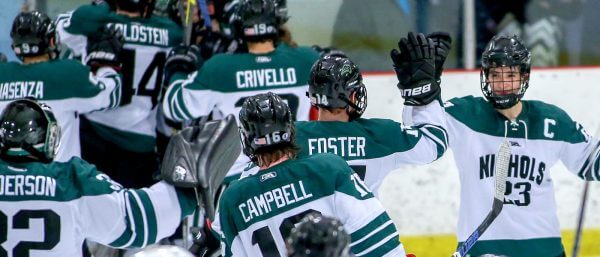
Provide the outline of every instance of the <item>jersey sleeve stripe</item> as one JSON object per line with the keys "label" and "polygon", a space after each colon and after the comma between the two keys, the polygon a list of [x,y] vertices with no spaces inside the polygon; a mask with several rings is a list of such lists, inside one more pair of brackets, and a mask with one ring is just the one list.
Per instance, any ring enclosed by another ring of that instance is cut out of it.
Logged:
{"label": "jersey sleeve stripe", "polygon": [[396,235],[397,242],[399,243],[398,239],[398,235],[396,229],[391,221],[383,225],[374,230],[373,232],[362,238],[361,237],[360,243],[353,242],[351,245],[352,252],[357,253],[357,256],[366,254],[376,248],[384,242],[388,240],[387,238],[391,236]]}
{"label": "jersey sleeve stripe", "polygon": [[126,219],[125,217],[126,228],[124,232],[115,240],[112,242],[108,244],[111,246],[117,248],[121,248],[125,246],[126,245],[130,244],[135,233],[131,233],[132,230],[130,230],[131,227],[135,227],[135,223],[132,223],[132,218],[131,220],[132,215],[129,201],[125,199],[124,198],[126,213]]}
{"label": "jersey sleeve stripe", "polygon": [[447,138],[447,134],[445,130],[439,127],[435,126],[428,125],[424,125],[419,129],[423,134],[423,135],[431,140],[436,143],[437,147],[437,158],[440,158],[447,149],[448,143]]}
{"label": "jersey sleeve stripe", "polygon": [[352,242],[351,246],[356,242],[357,242],[366,237],[373,231],[373,228],[378,228],[386,223],[391,220],[387,213],[386,212],[382,212],[382,213],[366,224],[357,230],[351,233],[351,238]]}
{"label": "jersey sleeve stripe", "polygon": [[595,180],[600,181],[600,142],[598,142],[589,157],[585,161],[578,173],[578,176],[583,179],[589,181],[593,181]]}
{"label": "jersey sleeve stripe", "polygon": [[180,88],[179,88],[176,94],[178,106],[180,107],[181,111],[186,118],[186,120],[192,119],[193,117],[192,115],[187,108],[184,101],[183,94],[183,90]]}
{"label": "jersey sleeve stripe", "polygon": [[[147,220],[147,216],[143,205],[139,196],[135,190],[130,190],[130,199],[136,203],[134,206],[134,216],[137,229],[138,228],[136,232],[137,236],[132,245],[138,247],[143,247],[147,245],[148,233],[147,225],[148,221]],[[137,210],[137,215],[135,214]]]}
{"label": "jersey sleeve stripe", "polygon": [[370,256],[377,257],[386,255],[386,254],[396,250],[400,250],[401,245],[399,239],[398,233],[397,232],[393,234],[392,234],[380,241],[377,245],[373,245],[372,247],[368,249],[363,252],[356,254],[357,257],[364,256]]}
{"label": "jersey sleeve stripe", "polygon": [[143,190],[136,190],[143,205],[143,209],[144,209],[147,216],[146,230],[147,232],[147,240],[144,246],[156,242],[157,232],[157,219],[154,207],[147,193]]}
{"label": "jersey sleeve stripe", "polygon": [[364,241],[370,238],[371,236],[387,227],[388,227],[388,225],[392,224],[393,227],[393,224],[391,220],[389,220],[389,221],[383,224],[376,229],[372,231],[368,234],[364,236],[358,240],[351,243],[350,246],[352,247],[363,242]]}

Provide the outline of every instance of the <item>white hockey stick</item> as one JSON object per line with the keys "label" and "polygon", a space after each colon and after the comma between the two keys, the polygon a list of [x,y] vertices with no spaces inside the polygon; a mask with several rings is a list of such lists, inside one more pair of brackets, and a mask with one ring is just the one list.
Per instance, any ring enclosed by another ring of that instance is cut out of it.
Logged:
{"label": "white hockey stick", "polygon": [[493,201],[493,205],[491,210],[481,224],[477,228],[458,249],[451,257],[464,257],[472,247],[500,213],[503,207],[507,176],[511,154],[510,144],[508,141],[504,141],[500,146],[500,148],[496,156],[495,169],[495,193]]}

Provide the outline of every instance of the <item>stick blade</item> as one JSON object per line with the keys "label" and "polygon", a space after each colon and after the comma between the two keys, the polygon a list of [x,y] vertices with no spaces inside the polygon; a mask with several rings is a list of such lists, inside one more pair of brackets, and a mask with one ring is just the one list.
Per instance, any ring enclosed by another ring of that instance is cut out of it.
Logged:
{"label": "stick blade", "polygon": [[500,146],[500,148],[496,157],[495,170],[495,198],[501,201],[504,201],[504,195],[506,188],[506,183],[509,166],[511,154],[510,142],[504,141]]}

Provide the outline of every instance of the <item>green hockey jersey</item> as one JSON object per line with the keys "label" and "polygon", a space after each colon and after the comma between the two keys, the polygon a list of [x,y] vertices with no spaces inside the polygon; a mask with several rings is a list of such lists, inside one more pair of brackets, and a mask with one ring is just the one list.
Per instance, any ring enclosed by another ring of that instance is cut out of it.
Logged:
{"label": "green hockey jersey", "polygon": [[330,154],[318,154],[295,160],[288,160],[269,168],[232,182],[220,199],[218,213],[212,227],[221,238],[223,256],[287,256],[285,241],[293,227],[307,214],[316,212],[326,216],[335,217],[340,220],[351,237],[351,252],[356,256],[406,256],[394,224],[379,202],[357,176],[340,157]]}
{"label": "green hockey jersey", "polygon": [[123,33],[125,44],[119,58],[122,63],[123,89],[122,100],[119,108],[104,112],[85,115],[92,121],[97,132],[105,138],[128,150],[138,152],[150,152],[154,150],[156,133],[157,105],[161,96],[164,64],[169,50],[182,42],[182,30],[178,25],[166,17],[154,16],[148,18],[130,17],[112,12],[107,5],[84,5],[73,11],[57,17],[57,31],[62,43],[72,51],[75,56],[86,56],[87,38],[104,26],[116,28]]}
{"label": "green hockey jersey", "polygon": [[105,175],[97,171],[94,166],[74,156],[69,162],[57,162],[46,164],[35,162],[24,164],[10,164],[0,161],[0,256],[14,257],[29,256],[59,257],[68,256],[82,256],[82,245],[85,239],[120,248],[144,247],[172,234],[179,225],[183,216],[193,213],[196,203],[194,195],[179,190],[164,182],[157,183],[150,188],[138,189],[125,189]]}
{"label": "green hockey jersey", "polygon": [[60,161],[67,161],[74,156],[80,156],[79,121],[79,115],[99,110],[104,110],[118,106],[121,92],[121,81],[119,75],[111,68],[100,68],[95,75],[91,73],[89,68],[77,61],[69,60],[53,60],[32,64],[24,65],[14,62],[0,64],[0,111],[14,100],[27,97],[35,98],[51,107],[62,132],[60,147],[55,160]]}
{"label": "green hockey jersey", "polygon": [[[307,120],[309,115],[310,103],[306,95],[310,70],[313,64],[319,57],[318,53],[311,49],[303,47],[296,48],[288,47],[279,47],[274,51],[264,54],[245,53],[241,54],[218,54],[207,60],[199,70],[188,75],[181,73],[175,74],[171,80],[162,105],[165,116],[170,119],[179,121],[192,119],[208,115],[212,110],[215,118],[223,117],[229,114],[234,114],[237,119],[241,107],[246,98],[260,93],[273,92],[282,97],[289,105],[295,120]],[[228,175],[233,175],[241,173],[250,161],[245,155],[241,154]]]}
{"label": "green hockey jersey", "polygon": [[386,119],[365,119],[361,118],[348,122],[324,121],[296,122],[296,143],[301,149],[300,155],[304,156],[319,153],[331,153],[343,157],[376,196],[383,180],[392,170],[397,169],[403,165],[429,163],[441,157],[448,145],[447,134],[444,128],[445,113],[440,103],[436,101],[426,106],[405,108],[412,113],[413,126],[408,126]]}
{"label": "green hockey jersey", "polygon": [[[551,167],[559,160],[572,172],[582,178],[590,180],[600,180],[598,153],[598,140],[587,135],[580,124],[574,121],[562,110],[556,106],[537,101],[523,101],[523,109],[515,121],[509,121],[481,97],[467,97],[451,99],[446,105],[450,146],[453,151],[461,185],[459,217],[457,231],[458,242],[463,242],[483,220],[491,208],[494,195],[494,170],[495,156],[501,143],[506,139],[510,142],[512,151],[506,186],[504,209],[470,251],[471,256],[489,254],[522,257],[540,257],[559,256],[564,251],[560,236],[560,228],[556,211]],[[596,158],[592,159],[595,169],[592,173],[589,169],[588,156],[595,154]]]}

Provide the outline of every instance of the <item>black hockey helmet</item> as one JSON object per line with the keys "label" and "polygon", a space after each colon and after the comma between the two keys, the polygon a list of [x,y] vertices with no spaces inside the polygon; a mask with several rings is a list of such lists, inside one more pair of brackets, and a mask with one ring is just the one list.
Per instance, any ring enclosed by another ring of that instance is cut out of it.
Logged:
{"label": "black hockey helmet", "polygon": [[243,39],[250,42],[257,41],[261,41],[267,39],[271,39],[276,41],[279,33],[278,26],[278,19],[274,1],[272,0],[241,0],[236,9],[234,14],[230,20],[231,24],[234,29],[234,34],[238,34],[242,36]]}
{"label": "black hockey helmet", "polygon": [[0,157],[5,160],[19,162],[28,162],[32,161],[51,162],[54,158],[59,148],[61,133],[60,129],[52,112],[49,106],[31,99],[23,99],[14,101],[7,105],[0,117]]}
{"label": "black hockey helmet", "polygon": [[288,256],[291,257],[344,257],[349,256],[349,249],[350,237],[344,229],[342,223],[338,220],[313,213],[304,217],[298,225],[292,229],[290,236],[287,238]]}
{"label": "black hockey helmet", "polygon": [[277,145],[290,144],[294,145],[295,135],[292,114],[288,106],[281,97],[271,92],[264,94],[260,94],[250,97],[245,100],[239,113],[240,129],[240,135],[244,154],[246,154],[253,162],[257,163],[256,153],[262,149],[268,148]]}
{"label": "black hockey helmet", "polygon": [[[325,108],[345,108],[351,119],[359,118],[364,112],[367,106],[367,92],[359,69],[350,59],[341,57],[331,56],[325,56],[320,59],[312,66],[309,81],[309,90],[307,94],[313,106]],[[352,102],[353,97],[356,101]]]}
{"label": "black hockey helmet", "polygon": [[51,59],[58,58],[58,53],[55,32],[55,26],[51,19],[44,13],[36,11],[30,12],[21,12],[15,17],[10,34],[12,41],[12,47],[17,57],[19,57],[22,61],[23,57],[36,56],[48,54]]}
{"label": "black hockey helmet", "polygon": [[116,0],[116,8],[122,10],[129,12],[138,12],[142,17],[147,18],[151,17],[152,14],[155,7],[155,0]]}
{"label": "black hockey helmet", "polygon": [[[486,47],[482,55],[482,66],[480,74],[481,89],[485,98],[497,109],[506,109],[511,107],[518,103],[526,91],[529,85],[529,81],[531,66],[531,53],[524,45],[519,37],[515,35],[511,36],[499,35],[492,38]],[[518,69],[520,76],[519,75],[520,86],[519,90],[515,93],[499,95],[494,92],[491,84],[489,75],[492,68],[497,68],[499,67],[508,67]]]}

